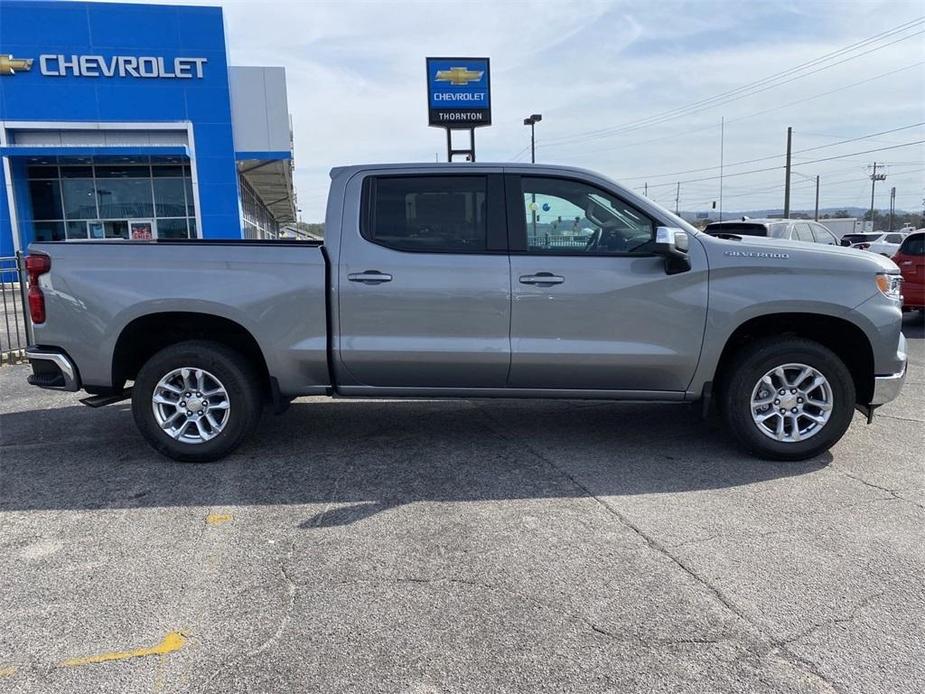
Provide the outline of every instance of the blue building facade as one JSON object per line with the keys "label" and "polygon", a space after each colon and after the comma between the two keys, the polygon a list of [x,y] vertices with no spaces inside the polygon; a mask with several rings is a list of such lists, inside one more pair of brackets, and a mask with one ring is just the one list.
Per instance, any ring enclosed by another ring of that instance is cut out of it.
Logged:
{"label": "blue building facade", "polygon": [[[292,162],[284,74],[281,68],[229,68],[222,11],[214,7],[138,5],[24,0],[0,0],[0,256],[7,256],[36,240],[271,237],[281,224],[293,221]],[[241,202],[244,190],[248,196],[248,211]],[[233,109],[233,91],[242,107]],[[247,222],[250,217],[262,219],[261,224]]]}

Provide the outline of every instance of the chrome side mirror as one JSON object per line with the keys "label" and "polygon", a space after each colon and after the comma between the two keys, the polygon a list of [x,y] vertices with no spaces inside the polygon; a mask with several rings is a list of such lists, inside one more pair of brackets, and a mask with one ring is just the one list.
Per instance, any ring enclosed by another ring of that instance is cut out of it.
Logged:
{"label": "chrome side mirror", "polygon": [[688,253],[689,247],[689,239],[687,233],[682,229],[671,227],[659,226],[656,230],[654,249],[655,254],[664,256],[666,274],[675,274],[687,271],[691,269]]}

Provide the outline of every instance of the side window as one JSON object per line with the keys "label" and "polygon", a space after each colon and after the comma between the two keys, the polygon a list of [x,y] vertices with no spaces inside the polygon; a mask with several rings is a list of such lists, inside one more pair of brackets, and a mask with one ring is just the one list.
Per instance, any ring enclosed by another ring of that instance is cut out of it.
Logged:
{"label": "side window", "polygon": [[818,224],[812,224],[812,230],[817,243],[833,245],[838,245],[838,242],[834,235],[826,228],[822,225]]}
{"label": "side window", "polygon": [[903,238],[901,234],[887,234],[885,241],[888,243],[894,243],[894,244],[902,242]]}
{"label": "side window", "polygon": [[632,253],[647,254],[654,238],[655,224],[647,216],[610,194],[590,185],[568,179],[522,177],[523,208],[525,216],[528,253],[555,254],[619,255]]}
{"label": "side window", "polygon": [[814,238],[809,224],[803,223],[796,223],[791,237],[794,240],[810,242],[814,242]]}
{"label": "side window", "polygon": [[360,231],[367,240],[397,250],[427,252],[474,252],[485,251],[487,247],[487,180],[485,176],[415,176],[381,177],[367,179],[367,203]]}

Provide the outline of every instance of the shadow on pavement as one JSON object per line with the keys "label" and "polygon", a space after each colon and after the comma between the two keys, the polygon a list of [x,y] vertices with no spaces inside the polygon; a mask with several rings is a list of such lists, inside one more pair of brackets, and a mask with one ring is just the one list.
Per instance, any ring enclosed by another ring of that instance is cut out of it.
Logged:
{"label": "shadow on pavement", "polygon": [[320,504],[299,527],[310,528],[350,524],[387,509],[414,502],[531,499],[648,494],[726,488],[814,472],[832,460],[828,454],[803,463],[772,463],[754,459],[736,450],[719,425],[703,423],[689,407],[672,405],[555,401],[378,401],[337,400],[297,402],[282,417],[266,416],[253,440],[225,461],[206,465],[178,464],[155,455],[136,432],[127,405],[90,410],[82,406],[14,413],[0,417],[0,510],[73,510],[152,507]]}

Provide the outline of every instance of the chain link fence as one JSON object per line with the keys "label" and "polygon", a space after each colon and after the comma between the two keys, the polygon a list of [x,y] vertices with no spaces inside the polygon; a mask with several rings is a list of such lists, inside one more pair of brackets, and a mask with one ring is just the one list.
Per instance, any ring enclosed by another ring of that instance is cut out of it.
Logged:
{"label": "chain link fence", "polygon": [[14,256],[0,258],[0,366],[25,361],[25,350],[29,343],[30,333],[29,313],[27,299],[27,276],[23,253],[18,253]]}

